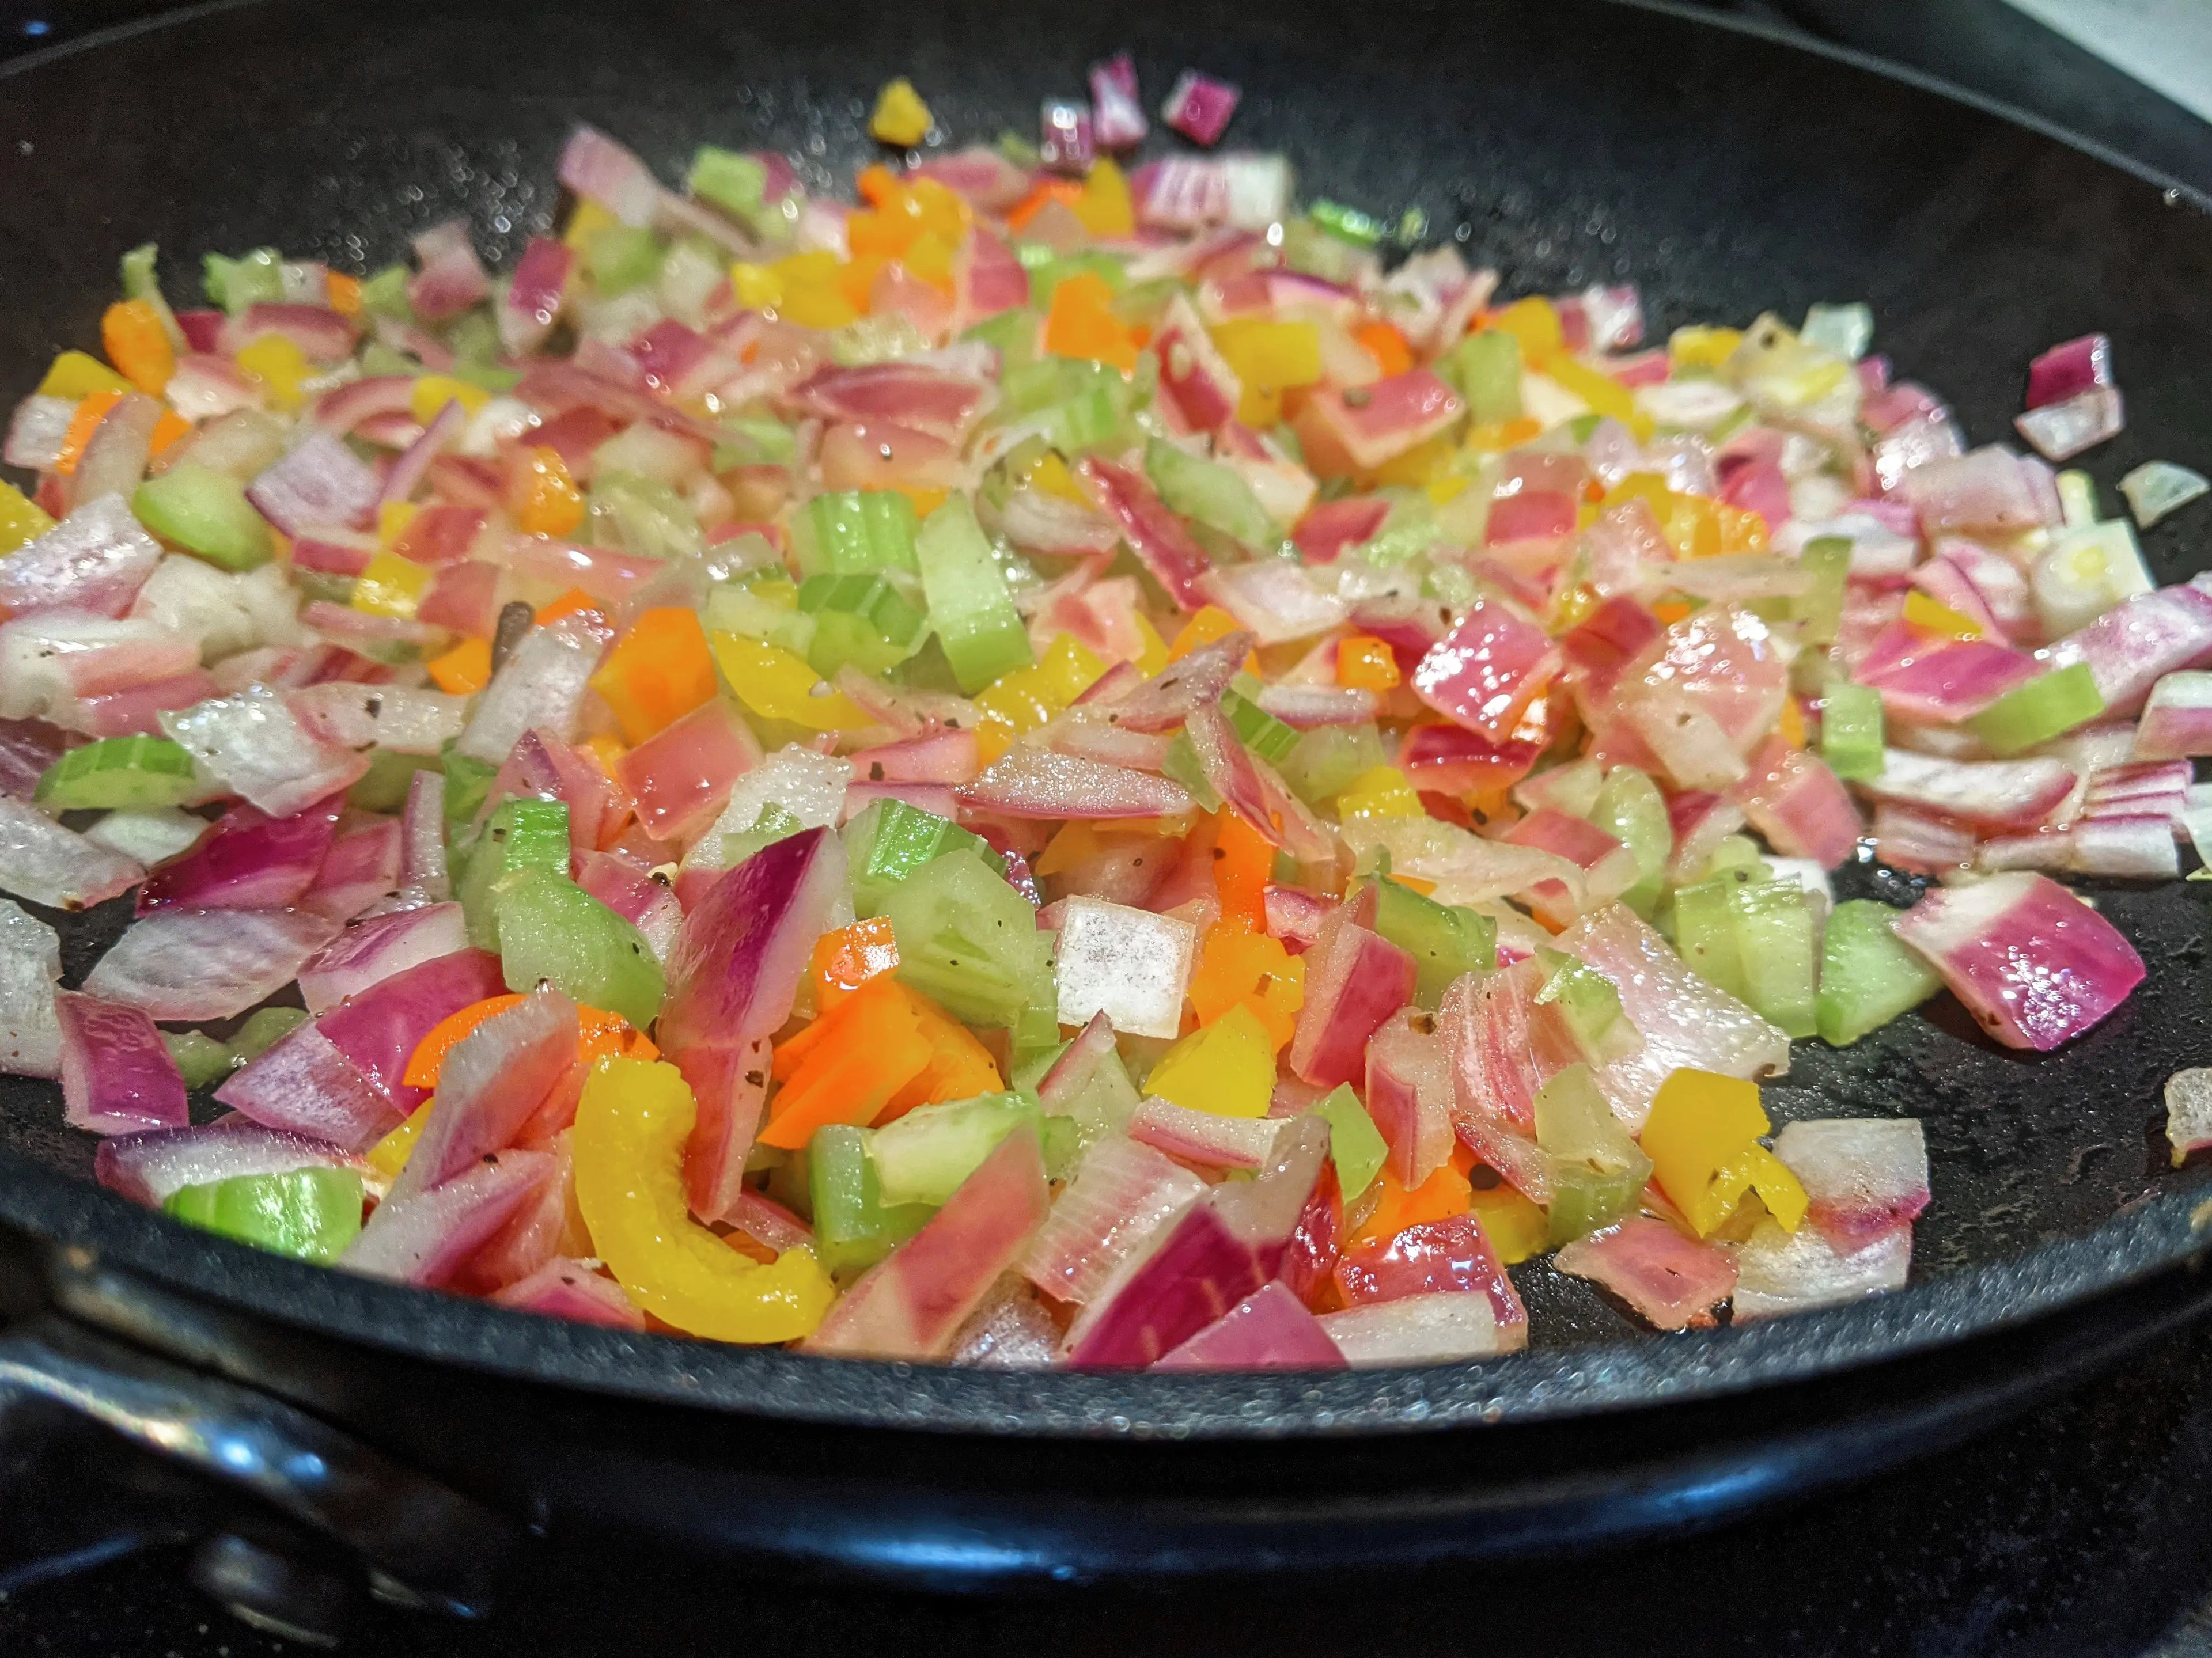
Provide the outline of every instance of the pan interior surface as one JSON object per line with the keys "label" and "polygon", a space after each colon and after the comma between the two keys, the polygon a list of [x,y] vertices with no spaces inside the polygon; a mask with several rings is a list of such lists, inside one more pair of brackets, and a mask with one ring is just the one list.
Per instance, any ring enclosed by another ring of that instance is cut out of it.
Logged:
{"label": "pan interior surface", "polygon": [[[558,206],[553,163],[572,123],[599,125],[672,179],[700,142],[787,153],[811,188],[838,193],[876,149],[863,128],[877,87],[903,73],[925,93],[947,146],[1034,129],[1040,97],[1079,91],[1087,63],[1127,46],[1154,94],[1193,63],[1244,88],[1230,145],[1287,153],[1304,200],[1322,194],[1393,219],[1411,209],[1516,295],[1634,282],[1652,331],[1863,298],[1877,316],[1876,348],[1948,400],[1973,441],[2007,440],[2031,355],[2093,328],[2112,336],[2130,428],[2084,460],[2109,503],[2118,476],[2152,457],[2203,466],[2212,422],[2212,224],[2198,203],[2039,134],[1857,66],[1668,13],[1579,0],[1548,7],[1416,4],[1373,15],[1144,0],[1095,18],[951,0],[921,27],[903,14],[548,1],[528,9],[398,0],[363,29],[341,11],[276,1],[215,8],[25,62],[0,76],[0,390],[12,404],[58,349],[94,339],[124,249],[155,240],[173,297],[209,253],[269,245],[359,272],[403,257],[411,233],[463,213],[488,264],[508,264]],[[1020,1377],[848,1365],[565,1327],[295,1266],[176,1229],[90,1187],[91,1139],[63,1127],[53,1087],[0,1078],[0,1217],[195,1291],[374,1344],[588,1387],[779,1413],[1017,1431],[1267,1433],[1547,1417],[1790,1380],[1964,1336],[2065,1303],[2193,1252],[2193,1172],[2167,1169],[2160,1089],[2175,1068],[2212,1062],[2212,978],[2203,887],[2186,884],[2095,894],[2150,965],[2150,979],[2118,1013],[2062,1054],[2038,1059],[1992,1048],[1946,999],[1844,1052],[1803,1042],[1765,1097],[1773,1117],[1917,1114],[1928,1130],[1934,1200],[1917,1226],[1914,1286],[1884,1301],[1746,1330],[1654,1339],[1589,1286],[1534,1262],[1518,1270],[1536,1349],[1488,1365],[1340,1379]],[[2204,567],[2201,507],[2143,536],[2161,580]],[[125,920],[118,906],[62,921],[72,985]],[[1844,871],[1838,896],[1910,896],[1899,877],[1870,867]]]}

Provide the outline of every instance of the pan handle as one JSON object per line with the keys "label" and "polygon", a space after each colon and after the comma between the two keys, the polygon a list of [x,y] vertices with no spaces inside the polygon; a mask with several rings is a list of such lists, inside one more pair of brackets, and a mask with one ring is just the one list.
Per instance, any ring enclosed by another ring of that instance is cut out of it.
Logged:
{"label": "pan handle", "polygon": [[[383,1600],[470,1618],[489,1607],[497,1572],[520,1539],[519,1528],[472,1499],[411,1471],[321,1420],[250,1388],[185,1368],[52,1314],[42,1314],[0,1332],[0,1406],[59,1411],[106,1430],[170,1469],[179,1469],[254,1499],[280,1517],[279,1526],[367,1564],[371,1589]],[[283,1625],[291,1569],[283,1552],[253,1540],[251,1521],[201,1552],[202,1582],[254,1622]],[[255,1607],[264,1594],[275,1599],[275,1607]]]}

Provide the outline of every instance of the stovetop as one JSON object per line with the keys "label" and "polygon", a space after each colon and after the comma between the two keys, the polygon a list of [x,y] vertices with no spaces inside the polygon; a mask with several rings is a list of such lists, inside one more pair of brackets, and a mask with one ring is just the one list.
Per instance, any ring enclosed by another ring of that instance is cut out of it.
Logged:
{"label": "stovetop", "polygon": [[[473,1626],[373,1608],[348,1644],[392,1658],[586,1658],[732,1650],[942,1654],[1311,1653],[1620,1655],[2065,1655],[2067,1658],[2212,1658],[2212,1529],[2203,1520],[2212,1478],[2212,1326],[2145,1348],[2115,1374],[1962,1448],[1873,1482],[1717,1530],[1571,1562],[1461,1570],[1447,1576],[1223,1584],[1171,1594],[1088,1591],[1013,1601],[950,1600],[781,1582],[700,1582],[683,1571],[572,1564],[517,1583],[489,1623]],[[1715,7],[1856,44],[2029,108],[2198,186],[2212,190],[2212,126],[2065,37],[2093,39],[2098,15],[2193,8],[2203,0],[2029,0],[2040,24],[2003,0],[1919,0],[1904,8],[1834,0],[1735,0]],[[190,1586],[182,1552],[162,1547],[0,1598],[0,1654],[40,1658],[269,1658],[312,1650],[238,1624]],[[144,0],[0,0],[0,58],[147,9]]]}

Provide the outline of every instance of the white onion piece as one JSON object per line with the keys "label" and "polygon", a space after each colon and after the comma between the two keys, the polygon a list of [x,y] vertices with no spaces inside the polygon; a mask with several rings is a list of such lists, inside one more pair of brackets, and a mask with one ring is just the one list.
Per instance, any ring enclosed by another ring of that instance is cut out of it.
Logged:
{"label": "white onion piece", "polygon": [[1839,1252],[1818,1227],[1802,1224],[1793,1236],[1769,1218],[1737,1250],[1738,1280],[1732,1304],[1735,1320],[1743,1321],[1846,1303],[1903,1287],[1909,1273],[1911,1244],[1910,1227],[1899,1227],[1881,1233],[1853,1252]]}
{"label": "white onion piece", "polygon": [[0,899],[0,1072],[52,1078],[59,1075],[61,1042],[55,1004],[55,989],[61,974],[58,936],[54,930],[9,901]]}
{"label": "white onion piece", "polygon": [[1350,1309],[1321,1316],[1320,1324],[1353,1368],[1438,1363],[1496,1357],[1517,1348],[1498,1325],[1487,1296],[1460,1292],[1429,1292]]}
{"label": "white onion piece", "polygon": [[2179,1168],[2191,1153],[2212,1145],[2212,1068],[2195,1067],[2175,1072],[2166,1082],[2163,1094],[2168,1114],[2166,1133],[2172,1147],[2172,1164]]}
{"label": "white onion piece", "polygon": [[209,1021],[243,1013],[289,984],[309,957],[337,935],[337,924],[305,912],[162,910],[135,920],[85,978],[86,991],[142,1010],[158,1021]]}
{"label": "white onion piece", "polygon": [[162,807],[110,811],[83,832],[88,841],[149,867],[178,855],[193,844],[206,831],[208,821],[177,807]]}
{"label": "white onion piece", "polygon": [[287,817],[357,780],[368,768],[368,756],[334,749],[310,736],[276,692],[257,683],[232,696],[208,700],[177,713],[162,712],[157,717],[163,732],[190,751],[200,770],[273,817]]}
{"label": "white onion piece", "polygon": [[503,762],[526,731],[545,728],[566,742],[573,736],[577,708],[612,631],[596,610],[574,612],[530,633],[519,644],[478,698],[473,714],[455,745],[459,753],[495,765]]}
{"label": "white onion piece", "polygon": [[144,878],[145,871],[136,860],[91,842],[53,820],[34,806],[0,794],[0,890],[50,908],[70,910],[86,908],[128,890]]}
{"label": "white onion piece", "polygon": [[1182,1005],[1195,958],[1197,932],[1188,921],[1095,898],[1077,896],[1064,899],[1042,913],[1040,925],[1057,931],[1058,1018],[1062,1025],[1081,1026],[1103,1011],[1117,1032],[1170,1040],[1179,1033]]}

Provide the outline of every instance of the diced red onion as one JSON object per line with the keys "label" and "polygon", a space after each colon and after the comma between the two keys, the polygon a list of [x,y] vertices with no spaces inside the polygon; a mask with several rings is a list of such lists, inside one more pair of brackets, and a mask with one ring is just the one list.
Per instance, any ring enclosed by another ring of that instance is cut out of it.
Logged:
{"label": "diced red onion", "polygon": [[548,729],[565,742],[573,732],[578,705],[613,631],[595,610],[571,612],[532,631],[519,644],[478,698],[469,721],[457,742],[456,751],[493,765],[503,762],[526,731]]}
{"label": "diced red onion", "polygon": [[1366,1042],[1384,1020],[1413,1001],[1417,975],[1411,956],[1353,920],[1345,907],[1324,924],[1307,955],[1304,994],[1286,1058],[1291,1072],[1307,1081],[1331,1087],[1364,1077]]}
{"label": "diced red onion", "polygon": [[273,819],[251,805],[239,805],[208,829],[188,852],[150,872],[137,896],[135,912],[141,916],[166,908],[253,910],[276,910],[295,904],[312,886],[331,846],[343,799],[333,796],[289,817]]}
{"label": "diced red onion", "polygon": [[1079,471],[1098,507],[1120,525],[1133,552],[1181,609],[1194,611],[1207,600],[1201,581],[1212,565],[1178,518],[1167,508],[1145,479],[1136,472],[1091,456],[1079,464]]}
{"label": "diced red onion", "polygon": [[2039,873],[1995,874],[1966,885],[1933,890],[1895,922],[1898,937],[1925,957],[1985,1029],[2005,1045],[2048,1052],[2091,1028],[2114,1010],[2145,975],[2136,950],[2111,923],[2065,889]]}
{"label": "diced red onion", "polygon": [[53,997],[60,1035],[59,1069],[66,1121],[74,1127],[104,1135],[185,1127],[189,1121],[187,1094],[179,1068],[152,1020],[143,1011],[78,992],[56,991]]}
{"label": "diced red onion", "polygon": [[139,526],[121,495],[109,494],[87,501],[44,534],[0,559],[0,606],[14,616],[57,608],[106,616],[123,616],[161,558],[161,546]]}
{"label": "diced red onion", "polygon": [[2109,715],[2123,718],[2136,711],[2155,682],[2171,671],[2212,664],[2212,592],[2187,583],[2132,596],[2051,647],[2044,655],[2053,669],[2087,662]]}
{"label": "diced red onion", "polygon": [[594,1271],[589,1264],[557,1255],[529,1275],[497,1291],[491,1298],[502,1307],[574,1321],[641,1333],[647,1328],[644,1315],[631,1302],[618,1283]]}
{"label": "diced red onion", "polygon": [[1848,1249],[1917,1218],[1929,1201],[1929,1166],[1923,1132],[1917,1119],[1837,1119],[1798,1121],[1784,1125],[1774,1141],[1775,1154],[1796,1175],[1809,1199],[1808,1217],[1838,1245]]}
{"label": "diced red onion", "polygon": [[1590,1279],[1626,1302],[1653,1327],[1672,1331],[1713,1326],[1715,1309],[1734,1291],[1737,1273],[1735,1263],[1718,1248],[1689,1239],[1663,1221],[1638,1217],[1568,1243],[1554,1258],[1559,1272]]}
{"label": "diced red onion", "polygon": [[[497,957],[485,951],[470,950],[435,957],[392,974],[319,1017],[314,1026],[376,1092],[387,1098],[403,1117],[418,1104],[425,1093],[402,1082],[407,1066],[422,1039],[441,1021],[461,1008],[506,991]],[[217,1097],[247,1108],[227,1091],[250,1077],[262,1060],[256,1060],[224,1085]]]}
{"label": "diced red onion", "polygon": [[1018,744],[957,793],[963,805],[1007,817],[1091,819],[1167,816],[1190,809],[1191,798],[1182,786],[1164,778]]}
{"label": "diced red onion", "polygon": [[543,985],[521,1003],[484,1021],[454,1046],[441,1064],[435,1105],[386,1200],[397,1204],[449,1181],[492,1153],[505,1151],[574,1063],[580,1025],[575,1005],[551,985]]}
{"label": "diced red onion", "polygon": [[556,1172],[556,1157],[544,1151],[508,1151],[487,1158],[433,1190],[380,1205],[360,1235],[336,1261],[341,1269],[405,1284],[434,1288],[447,1282],[464,1263],[532,1199]]}
{"label": "diced red onion", "polygon": [[1056,1201],[1024,1259],[1022,1271],[1031,1282],[1060,1301],[1081,1306],[1093,1297],[1125,1259],[1170,1219],[1197,1201],[1206,1190],[1204,1181],[1152,1147],[1118,1135],[1094,1145]]}
{"label": "diced red onion", "polygon": [[137,861],[95,844],[53,820],[36,807],[11,796],[0,796],[0,890],[55,909],[83,910],[131,889],[145,873]]}
{"label": "diced red onion", "polygon": [[684,841],[712,822],[726,805],[736,780],[758,765],[764,756],[757,738],[726,701],[717,696],[676,720],[623,755],[616,768],[617,777],[634,799],[639,823],[647,834],[661,841]]}
{"label": "diced red onion", "polygon": [[415,235],[411,242],[421,269],[407,283],[407,297],[416,317],[434,324],[460,314],[489,295],[491,285],[476,255],[465,219],[456,219],[438,224]]}
{"label": "diced red onion", "polygon": [[1096,141],[1100,149],[1116,153],[1136,148],[1148,134],[1148,125],[1141,106],[1134,63],[1128,52],[1123,52],[1091,66],[1088,76],[1093,108]]}
{"label": "diced red onion", "polygon": [[342,385],[320,394],[313,405],[313,418],[317,424],[331,434],[343,436],[372,416],[407,413],[411,408],[415,382],[410,375],[371,376]]}
{"label": "diced red onion", "polygon": [[526,244],[497,313],[501,345],[510,355],[524,355],[539,347],[561,314],[575,256],[565,244],[551,237],[534,236]]}
{"label": "diced red onion", "polygon": [[1041,106],[1038,153],[1042,165],[1049,171],[1076,177],[1082,177],[1091,168],[1097,154],[1091,108],[1079,100],[1046,99]]}
{"label": "diced red onion", "polygon": [[1736,1252],[1737,1281],[1732,1303],[1734,1320],[1744,1321],[1845,1303],[1905,1286],[1909,1271],[1911,1239],[1909,1225],[1884,1231],[1854,1251],[1840,1252],[1817,1226],[1801,1226],[1793,1236],[1769,1219]]}
{"label": "diced red onion", "polygon": [[2147,530],[2174,511],[2206,494],[2212,485],[2198,472],[2163,460],[2151,460],[2136,466],[2121,478],[2119,487],[2138,525]]}
{"label": "diced red onion", "polygon": [[1241,90],[1234,85],[1188,68],[1177,76],[1162,107],[1161,118],[1168,126],[1201,146],[1210,147],[1219,142],[1241,99]]}
{"label": "diced red onion", "polygon": [[161,910],[135,920],[85,978],[85,989],[96,995],[137,1008],[162,1021],[207,1021],[230,1017],[259,1004],[293,981],[306,961],[337,935],[337,925],[307,913],[216,910]]}
{"label": "diced red onion", "polygon": [[1834,869],[1852,857],[1864,827],[1847,792],[1822,759],[1805,750],[1793,749],[1773,738],[1753,759],[1749,774],[1734,793],[1747,819],[1778,853],[1816,860],[1823,869]]}
{"label": "diced red onion", "polygon": [[2091,391],[2114,386],[2109,337],[2098,332],[2062,342],[2031,361],[2026,407],[2032,410],[2062,403]]}
{"label": "diced red onion", "polygon": [[127,495],[134,492],[146,475],[152,434],[164,412],[157,401],[136,392],[127,392],[100,422],[78,459],[75,472],[62,481],[62,501],[70,511],[109,495]]}
{"label": "diced red onion", "polygon": [[1430,369],[1415,368],[1362,387],[1345,390],[1324,389],[1313,394],[1297,427],[1304,434],[1309,419],[1360,469],[1373,470],[1445,430],[1465,412],[1465,406],[1455,392]]}
{"label": "diced red onion", "polygon": [[361,331],[359,323],[322,304],[255,302],[222,327],[220,349],[232,355],[255,340],[274,335],[295,343],[311,361],[325,365],[342,363],[351,355]]}
{"label": "diced red onion", "polygon": [[1885,750],[1883,769],[1876,777],[1859,782],[1860,790],[1880,801],[1892,801],[1994,829],[2028,829],[2042,822],[2073,790],[2075,774],[2060,762],[2046,758],[1980,762],[1946,760],[1892,747]]}
{"label": "diced red onion", "polygon": [[56,467],[77,406],[74,399],[33,395],[18,403],[12,416],[3,447],[0,447],[0,462],[27,471],[49,472]]}
{"label": "diced red onion", "polygon": [[1365,1108],[1389,1147],[1387,1168],[1407,1190],[1419,1186],[1449,1160],[1454,1140],[1452,1070],[1445,1042],[1431,1017],[1405,1009],[1377,1028],[1366,1049]]}
{"label": "diced red onion", "polygon": [[384,478],[378,501],[379,506],[404,504],[435,459],[459,439],[468,422],[468,412],[458,398],[449,398],[433,419],[407,446]]}
{"label": "diced red onion", "polygon": [[180,712],[160,714],[161,730],[188,750],[205,773],[274,817],[285,817],[351,785],[368,769],[368,756],[332,749],[309,736],[275,690],[258,683],[234,695],[206,701]]}
{"label": "diced red onion", "polygon": [[2152,761],[2212,755],[2212,672],[2178,671],[2162,676],[2153,687],[2136,729],[2132,753],[2137,760]]}
{"label": "diced red onion", "polygon": [[1422,659],[1413,677],[1413,689],[1425,704],[1462,726],[1495,742],[1505,741],[1532,698],[1558,671],[1564,659],[1545,632],[1498,603],[1479,599]]}
{"label": "diced red onion", "polygon": [[2114,387],[2095,387],[2057,403],[2035,408],[2015,417],[2014,425],[2021,434],[2040,455],[2053,462],[2064,461],[2118,434],[2125,426],[2121,393]]}
{"label": "diced red onion", "polygon": [[1342,599],[1322,591],[1301,565],[1272,558],[1215,569],[1200,580],[1201,589],[1265,646],[1314,637],[1342,624],[1349,610]]}
{"label": "diced red onion", "polygon": [[1257,1169],[1267,1164],[1284,1122],[1265,1118],[1237,1117],[1183,1107],[1158,1096],[1146,1096],[1128,1125],[1128,1137],[1182,1162],[1220,1169]]}
{"label": "diced red onion", "polygon": [[1876,854],[1881,862],[1908,872],[1933,875],[1973,862],[1976,855],[1975,834],[1950,818],[1916,807],[1885,800],[1877,805],[1872,827]]}
{"label": "diced red onion", "polygon": [[1347,1361],[1310,1311],[1280,1280],[1264,1284],[1213,1323],[1202,1329],[1158,1360],[1152,1368],[1164,1370],[1254,1370],[1276,1369],[1322,1370],[1344,1369]]}
{"label": "diced red onion", "polygon": [[459,905],[447,902],[374,917],[350,927],[306,963],[298,974],[302,998],[310,1012],[319,1014],[413,967],[469,948]]}
{"label": "diced red onion", "polygon": [[2045,522],[2044,509],[2018,456],[1998,446],[1988,446],[1959,457],[1931,459],[1902,476],[1896,487],[1917,511],[1923,525],[1931,532],[1986,531],[2004,535],[2037,527]]}
{"label": "diced red onion", "polygon": [[1039,924],[1057,932],[1058,1017],[1064,1025],[1082,1026],[1103,1014],[1115,1030],[1169,1040],[1179,1034],[1182,1005],[1196,953],[1196,930],[1180,919],[1092,898],[1072,896],[1041,913]]}

